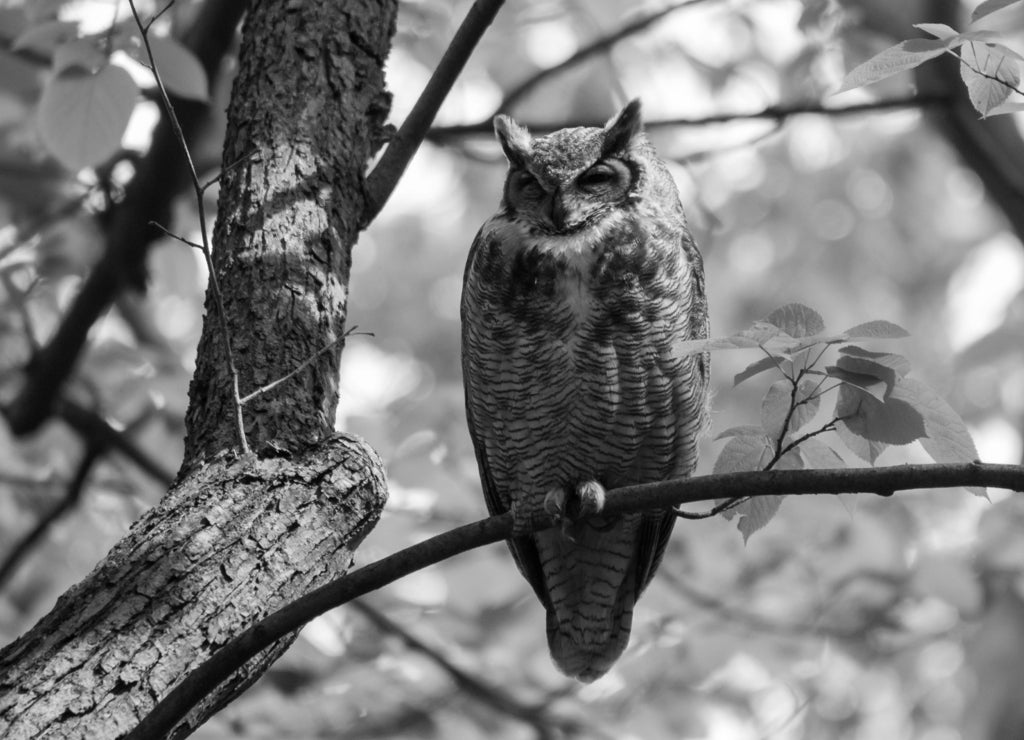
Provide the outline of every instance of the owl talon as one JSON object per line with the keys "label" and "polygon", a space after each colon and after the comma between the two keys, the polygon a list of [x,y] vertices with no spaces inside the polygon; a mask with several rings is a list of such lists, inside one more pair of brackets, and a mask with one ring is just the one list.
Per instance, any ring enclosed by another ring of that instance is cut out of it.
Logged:
{"label": "owl talon", "polygon": [[554,487],[546,495],[544,501],[544,509],[554,522],[564,521],[565,515],[567,495],[564,489],[560,487]]}
{"label": "owl talon", "polygon": [[595,480],[590,480],[579,484],[576,489],[576,494],[578,502],[578,517],[588,517],[599,513],[604,509],[606,494],[604,487]]}

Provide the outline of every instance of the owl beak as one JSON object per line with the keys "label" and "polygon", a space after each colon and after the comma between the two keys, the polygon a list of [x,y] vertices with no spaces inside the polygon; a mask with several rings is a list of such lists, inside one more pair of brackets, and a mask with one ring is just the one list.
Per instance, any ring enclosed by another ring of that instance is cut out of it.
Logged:
{"label": "owl beak", "polygon": [[573,216],[573,210],[566,200],[561,192],[557,190],[549,196],[547,207],[547,214],[550,221],[554,228],[558,232],[564,232],[569,231],[577,225]]}

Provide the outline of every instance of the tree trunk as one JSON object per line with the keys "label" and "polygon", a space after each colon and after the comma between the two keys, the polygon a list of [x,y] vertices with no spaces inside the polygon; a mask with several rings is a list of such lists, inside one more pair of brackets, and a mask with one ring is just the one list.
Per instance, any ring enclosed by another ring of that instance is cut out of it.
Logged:
{"label": "tree trunk", "polygon": [[[387,494],[381,462],[368,445],[348,435],[333,435],[340,344],[330,344],[343,334],[351,252],[363,211],[363,175],[367,160],[382,138],[381,127],[389,106],[381,72],[393,32],[397,1],[320,0],[286,3],[254,1],[246,21],[229,117],[214,255],[243,396],[283,376],[327,346],[308,367],[245,407],[245,425],[256,455],[238,458],[231,389],[215,302],[210,295],[187,417],[186,456],[177,482],[156,508],[146,514],[85,580],[68,591],[38,625],[0,653],[0,736],[7,738],[114,738],[129,730],[180,679],[236,633],[297,596],[342,574],[351,565],[352,553],[378,518]],[[286,649],[289,639],[259,656],[211,693],[172,734],[182,738],[251,683]]]}

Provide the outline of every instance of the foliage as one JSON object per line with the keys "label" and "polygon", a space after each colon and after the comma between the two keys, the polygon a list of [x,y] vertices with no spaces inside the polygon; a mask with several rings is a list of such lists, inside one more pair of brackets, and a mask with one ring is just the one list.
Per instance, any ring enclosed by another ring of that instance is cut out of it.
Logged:
{"label": "foliage", "polygon": [[[138,84],[126,68],[130,60],[150,67],[137,25],[129,18],[110,26],[102,32],[83,34],[76,23],[42,18],[24,27],[10,45],[13,51],[41,55],[52,60],[39,102],[39,125],[43,140],[50,151],[63,165],[73,170],[100,165],[117,153],[140,93]],[[207,76],[192,52],[169,36],[152,35],[150,39],[153,54],[167,90],[177,98],[201,101],[209,100]],[[0,33],[15,30],[0,23]],[[12,21],[16,16],[7,15],[0,20]]]}
{"label": "foliage", "polygon": [[[849,452],[871,465],[889,445],[904,445],[919,441],[935,462],[969,462],[977,459],[977,451],[964,423],[952,408],[924,383],[907,377],[911,365],[903,355],[867,349],[852,341],[901,339],[909,335],[902,327],[884,320],[868,321],[836,334],[827,333],[823,318],[814,310],[801,304],[786,304],[739,333],[720,339],[686,341],[680,344],[688,351],[758,349],[765,355],[734,375],[734,386],[768,371],[783,376],[768,387],[760,406],[760,425],[731,426],[714,437],[728,440],[714,463],[714,473],[780,469],[838,468],[847,466],[842,453],[820,436],[833,431]],[[768,523],[777,511],[783,496],[770,496],[732,502],[725,511],[728,518],[739,514],[738,527],[745,539]],[[823,365],[826,353],[834,347],[839,355],[833,365]],[[823,417],[825,421],[811,428],[811,422]],[[971,488],[978,495],[985,496],[984,489]]]}
{"label": "foliage", "polygon": [[[969,25],[962,33],[942,23],[919,23],[914,26],[930,35],[935,39],[912,39],[903,41],[883,51],[850,71],[844,80],[839,92],[871,84],[916,67],[929,60],[948,53],[959,59],[961,76],[976,110],[984,116],[1024,111],[1024,104],[1019,99],[1024,93],[1020,88],[1022,55],[1006,44],[1024,29],[1024,3],[1020,0],[986,0],[973,11]],[[1018,99],[1010,101],[1011,94]]]}

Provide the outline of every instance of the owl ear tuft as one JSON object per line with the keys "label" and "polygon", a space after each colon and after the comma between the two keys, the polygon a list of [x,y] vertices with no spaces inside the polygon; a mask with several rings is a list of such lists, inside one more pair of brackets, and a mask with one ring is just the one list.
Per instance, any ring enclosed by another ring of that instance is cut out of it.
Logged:
{"label": "owl ear tuft", "polygon": [[506,115],[499,115],[494,118],[494,127],[496,135],[510,164],[517,166],[523,165],[532,147],[532,139],[527,129]]}
{"label": "owl ear tuft", "polygon": [[606,155],[627,149],[634,138],[642,134],[643,126],[641,115],[641,105],[639,97],[631,101],[613,118],[605,126],[605,138],[601,154]]}

